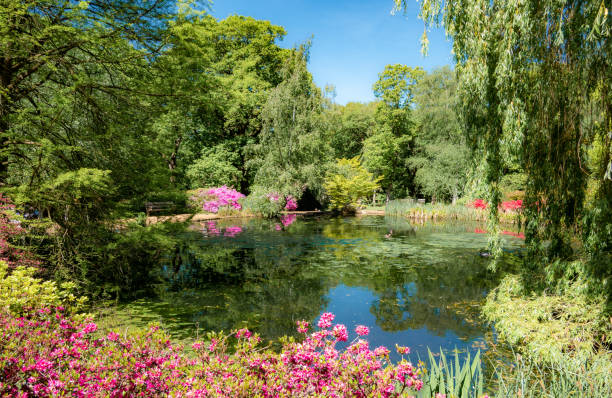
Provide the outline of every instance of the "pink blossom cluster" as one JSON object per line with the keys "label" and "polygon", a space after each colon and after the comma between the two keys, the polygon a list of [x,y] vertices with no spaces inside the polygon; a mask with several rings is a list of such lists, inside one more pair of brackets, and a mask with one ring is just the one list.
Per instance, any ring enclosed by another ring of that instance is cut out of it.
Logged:
{"label": "pink blossom cluster", "polygon": [[420,369],[403,359],[397,364],[389,363],[389,349],[382,346],[370,351],[368,341],[357,337],[345,350],[337,350],[336,343],[349,340],[345,325],[332,324],[333,314],[324,314],[322,324],[327,327],[308,334],[308,322],[298,322],[298,329],[305,335],[301,342],[289,341],[277,352],[259,346],[261,339],[246,329],[241,329],[230,335],[211,333],[208,342],[197,341],[192,345],[193,353],[188,355],[182,347],[173,346],[166,335],[157,326],[131,335],[100,331],[94,322],[79,322],[69,317],[58,307],[32,312],[20,317],[0,311],[0,396],[73,396],[78,397],[111,396],[235,397],[239,396],[274,397],[300,396],[341,397],[399,397],[421,389]]}
{"label": "pink blossom cluster", "polygon": [[285,210],[292,211],[297,209],[298,207],[296,199],[293,196],[289,195],[286,198]]}
{"label": "pink blossom cluster", "polygon": [[238,200],[246,196],[241,193],[224,185],[225,186],[210,189],[205,192],[209,199],[204,202],[203,207],[204,210],[211,213],[217,213],[219,209],[224,207],[231,208],[238,210],[242,208],[238,201]]}
{"label": "pink blossom cluster", "polygon": [[[288,195],[284,197],[285,203],[284,209],[290,211],[296,210],[298,207],[297,201],[292,195]],[[272,192],[265,195],[268,200],[275,203],[280,201],[282,195],[277,192]]]}

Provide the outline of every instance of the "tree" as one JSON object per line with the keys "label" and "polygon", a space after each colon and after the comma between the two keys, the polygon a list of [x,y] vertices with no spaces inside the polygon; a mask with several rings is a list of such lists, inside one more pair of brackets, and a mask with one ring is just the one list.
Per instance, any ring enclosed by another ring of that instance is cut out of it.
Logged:
{"label": "tree", "polygon": [[415,108],[413,112],[416,125],[415,130],[414,154],[409,158],[408,163],[415,171],[415,183],[419,186],[422,193],[433,198],[442,199],[451,199],[454,203],[462,193],[467,181],[470,163],[468,149],[455,112],[456,102],[456,82],[453,73],[448,66],[423,75],[416,85],[414,92]]}
{"label": "tree", "polygon": [[255,156],[250,165],[257,169],[254,184],[298,197],[307,189],[320,194],[325,173],[325,166],[330,150],[322,138],[321,116],[322,108],[322,99],[320,90],[312,83],[312,77],[306,68],[307,48],[303,46],[295,50],[282,69],[283,81],[270,92],[261,114],[263,127],[260,137],[260,142],[253,148]]}
{"label": "tree", "polygon": [[374,115],[377,106],[377,102],[363,103],[350,102],[343,106],[334,104],[324,113],[326,124],[326,138],[334,151],[335,158],[345,158],[349,159],[361,154],[364,141],[373,134],[375,123]]}
{"label": "tree", "polygon": [[337,159],[335,167],[329,171],[326,177],[324,185],[326,192],[330,199],[331,208],[342,211],[354,211],[359,204],[359,200],[371,196],[375,190],[379,188],[377,179],[361,165],[358,158],[355,157],[350,159]]}
{"label": "tree", "polygon": [[210,148],[205,148],[202,152],[201,157],[199,158],[187,168],[186,176],[190,179],[191,188],[227,186],[237,186],[242,177],[242,172],[234,165],[240,161],[239,156],[227,144],[220,144]]}
{"label": "tree", "polygon": [[[580,231],[594,276],[608,280],[612,275],[609,265],[612,261],[612,182],[609,171],[612,167],[612,95],[609,10],[604,1],[504,0],[469,2],[426,0],[421,3],[421,15],[428,24],[443,23],[453,41],[453,50],[456,57],[462,121],[465,125],[469,145],[484,151],[493,231],[497,228],[497,208],[500,200],[499,183],[502,177],[504,152],[515,154],[527,176],[527,186],[525,199],[526,239],[531,255],[545,260],[568,259],[573,253],[571,242],[572,231]],[[603,148],[591,168],[584,167],[589,151],[596,146]],[[569,269],[553,266],[546,269],[554,281],[559,278]],[[592,181],[594,193],[585,204],[587,181]],[[396,7],[405,7],[407,0],[395,0]]]}
{"label": "tree", "polygon": [[[89,2],[36,0],[21,1],[5,0],[0,8],[0,46],[3,55],[0,60],[0,185],[13,184],[17,181],[9,182],[9,168],[15,166],[24,171],[16,174],[31,178],[31,183],[43,177],[46,170],[58,161],[72,168],[85,157],[94,156],[75,142],[83,142],[78,135],[84,129],[101,135],[109,132],[105,128],[111,118],[117,117],[108,108],[109,103],[131,102],[124,95],[134,89],[123,80],[142,64],[145,57],[157,51],[165,21],[171,5],[168,0],[118,1]],[[85,114],[93,115],[92,126],[83,126],[90,121],[82,119]],[[30,174],[25,176],[24,166]]]}
{"label": "tree", "polygon": [[411,106],[413,105],[415,85],[424,73],[421,68],[412,68],[400,64],[396,65],[387,65],[379,75],[379,79],[373,86],[374,93],[380,100],[376,108],[375,119],[376,124],[373,134],[365,140],[363,147],[363,161],[366,168],[382,178],[381,185],[387,194],[387,200],[391,195],[398,196],[405,196],[414,191],[413,176],[408,170],[407,159],[411,154],[413,149],[414,127],[411,112]]}

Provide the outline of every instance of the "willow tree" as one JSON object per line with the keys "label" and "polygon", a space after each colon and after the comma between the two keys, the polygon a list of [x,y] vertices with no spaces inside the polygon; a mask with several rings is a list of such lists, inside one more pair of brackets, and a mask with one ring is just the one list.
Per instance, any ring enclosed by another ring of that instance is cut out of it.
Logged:
{"label": "willow tree", "polygon": [[262,130],[259,136],[259,142],[251,148],[253,156],[248,166],[256,170],[254,181],[255,187],[273,190],[298,197],[308,189],[316,195],[320,196],[326,169],[332,150],[322,137],[323,129],[322,121],[323,99],[320,89],[315,85],[307,68],[308,46],[303,46],[293,50],[281,69],[282,82],[270,91],[261,111]]}
{"label": "willow tree", "polygon": [[[612,185],[611,142],[612,138],[611,55],[609,11],[605,1],[560,0],[486,0],[462,1],[422,0],[420,16],[428,26],[444,26],[453,43],[461,102],[461,118],[473,148],[481,147],[485,151],[492,224],[497,225],[496,211],[500,196],[498,186],[504,156],[516,156],[528,175],[525,202],[526,235],[531,254],[550,261],[568,258],[571,254],[570,237],[578,232],[600,276],[609,277],[612,247]],[[407,0],[395,0],[396,7],[406,9]],[[550,275],[559,277],[562,268]]]}

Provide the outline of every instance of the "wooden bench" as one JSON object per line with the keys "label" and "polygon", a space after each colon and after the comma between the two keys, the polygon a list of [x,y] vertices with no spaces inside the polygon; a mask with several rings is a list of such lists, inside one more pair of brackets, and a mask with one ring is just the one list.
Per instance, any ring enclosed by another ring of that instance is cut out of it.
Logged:
{"label": "wooden bench", "polygon": [[148,216],[152,213],[169,211],[175,209],[175,204],[172,202],[147,202],[146,204],[145,202],[146,215]]}

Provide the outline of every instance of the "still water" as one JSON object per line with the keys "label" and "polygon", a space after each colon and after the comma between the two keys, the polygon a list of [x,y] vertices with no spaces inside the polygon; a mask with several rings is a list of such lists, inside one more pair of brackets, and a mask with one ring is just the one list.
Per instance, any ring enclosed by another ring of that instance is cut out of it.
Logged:
{"label": "still water", "polygon": [[[189,225],[177,236],[179,244],[152,270],[158,281],[149,297],[118,306],[118,311],[133,322],[159,321],[177,339],[189,339],[210,330],[225,330],[246,327],[259,333],[265,339],[275,339],[284,335],[295,335],[296,320],[307,320],[314,324],[322,312],[333,312],[336,316],[335,322],[345,324],[351,332],[348,338],[355,337],[354,326],[361,324],[370,327],[370,346],[384,345],[392,349],[396,344],[409,346],[414,354],[426,358],[428,346],[434,351],[456,349],[474,351],[487,348],[486,342],[492,331],[479,317],[479,305],[495,283],[486,270],[489,259],[480,256],[488,244],[482,226],[468,223],[452,224],[412,224],[405,219],[376,216],[340,218],[290,216],[277,220],[247,219],[229,219]],[[505,251],[519,251],[523,240],[508,233],[504,238]]]}

